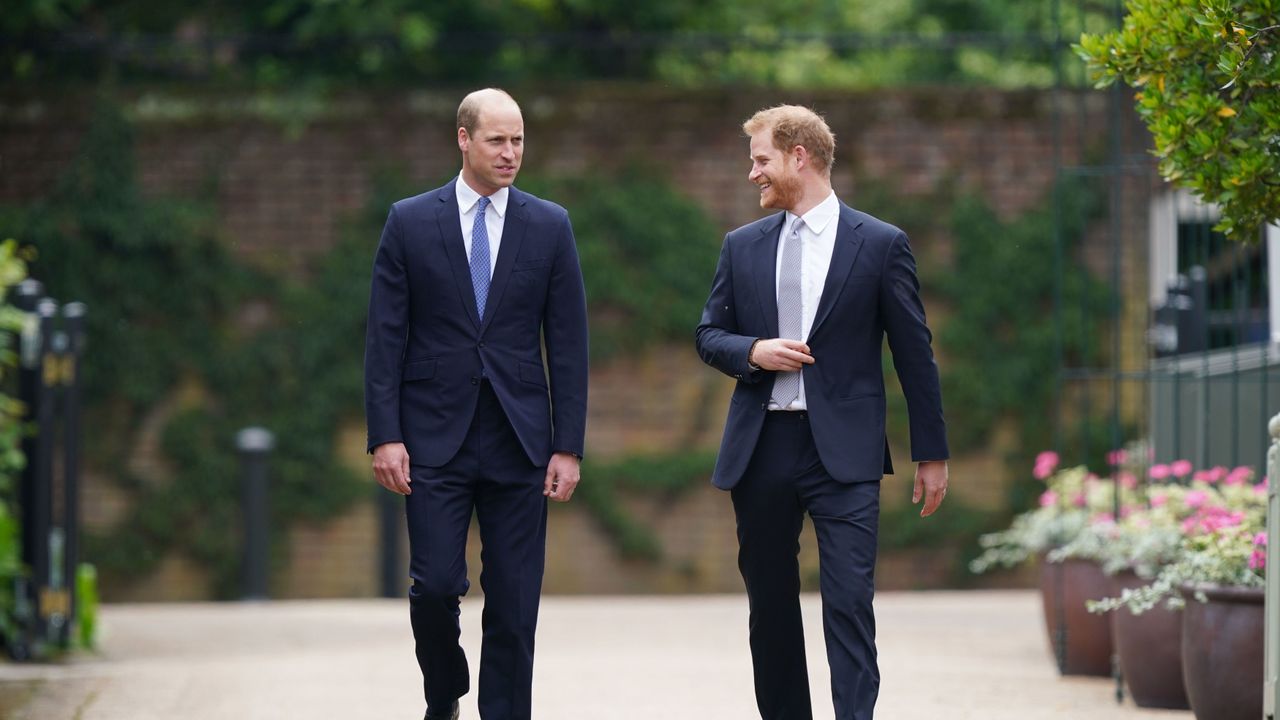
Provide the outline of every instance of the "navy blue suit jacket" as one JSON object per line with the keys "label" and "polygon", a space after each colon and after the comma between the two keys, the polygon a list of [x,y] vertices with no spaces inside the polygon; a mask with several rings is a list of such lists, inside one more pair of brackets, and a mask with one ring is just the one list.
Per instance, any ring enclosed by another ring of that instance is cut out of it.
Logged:
{"label": "navy blue suit jacket", "polygon": [[585,294],[579,262],[568,214],[562,207],[511,187],[504,227],[483,321],[479,320],[459,216],[454,180],[442,187],[392,204],[374,262],[366,341],[365,393],[369,451],[386,442],[404,442],[413,464],[440,468],[460,449],[475,410],[482,374],[489,380],[528,457],[537,466],[546,466],[553,452],[583,453],[588,383],[588,343]]}
{"label": "navy blue suit jacket", "polygon": [[[840,482],[874,481],[893,471],[885,433],[885,394],[882,363],[883,340],[887,334],[894,364],[908,405],[913,460],[942,460],[948,457],[939,380],[912,255],[905,234],[895,227],[841,203],[835,248],[807,344],[816,362],[802,369],[811,428],[819,455],[827,471]],[[725,490],[734,487],[746,471],[762,427],[776,372],[750,368],[746,357],[756,338],[777,338],[776,263],[778,242],[785,214],[780,212],[730,232],[725,239],[713,284],[696,336],[698,353],[707,364],[737,379],[712,483]]]}

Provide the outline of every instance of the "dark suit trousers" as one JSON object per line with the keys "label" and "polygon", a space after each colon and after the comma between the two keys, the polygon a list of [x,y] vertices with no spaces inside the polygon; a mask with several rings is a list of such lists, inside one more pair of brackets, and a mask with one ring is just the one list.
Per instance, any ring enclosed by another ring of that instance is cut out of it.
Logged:
{"label": "dark suit trousers", "polygon": [[813,440],[807,412],[769,412],[744,478],[732,490],[739,543],[739,566],[746,585],[750,610],[750,641],[758,707],[764,720],[810,720],[812,716],[799,597],[799,536],[806,511],[813,520],[818,541],[824,629],[836,720],[871,720],[879,688],[873,605],[880,481],[850,484],[834,480],[821,463]]}
{"label": "dark suit trousers", "polygon": [[411,467],[411,493],[406,499],[410,546],[410,616],[429,711],[446,713],[452,702],[469,690],[468,663],[459,642],[460,597],[467,592],[466,541],[473,510],[478,521],[482,545],[480,580],[484,595],[478,705],[483,720],[526,720],[530,718],[534,638],[544,566],[547,502],[542,493],[546,469],[531,464],[490,385],[483,382],[477,408],[464,443],[456,456],[441,468]]}

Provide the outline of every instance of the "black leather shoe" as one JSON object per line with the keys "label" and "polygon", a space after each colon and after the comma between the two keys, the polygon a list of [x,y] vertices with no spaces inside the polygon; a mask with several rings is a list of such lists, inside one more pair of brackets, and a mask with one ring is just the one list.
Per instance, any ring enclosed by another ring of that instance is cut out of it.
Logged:
{"label": "black leather shoe", "polygon": [[460,712],[459,703],[455,701],[447,714],[433,714],[429,712],[424,716],[424,720],[458,720]]}

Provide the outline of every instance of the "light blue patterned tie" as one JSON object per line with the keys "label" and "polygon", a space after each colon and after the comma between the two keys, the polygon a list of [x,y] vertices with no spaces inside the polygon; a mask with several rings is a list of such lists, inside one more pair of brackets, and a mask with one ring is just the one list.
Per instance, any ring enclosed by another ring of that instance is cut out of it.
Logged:
{"label": "light blue patterned tie", "polygon": [[477,202],[472,232],[470,267],[479,320],[483,322],[490,283],[490,250],[486,219],[486,210],[490,202],[489,197],[481,196]]}
{"label": "light blue patterned tie", "polygon": [[[777,296],[779,337],[801,341],[803,314],[803,298],[801,280],[803,248],[800,232],[803,221],[797,218],[784,244],[781,257]],[[780,409],[785,409],[799,396],[800,384],[800,371],[779,371],[776,375],[771,397]]]}

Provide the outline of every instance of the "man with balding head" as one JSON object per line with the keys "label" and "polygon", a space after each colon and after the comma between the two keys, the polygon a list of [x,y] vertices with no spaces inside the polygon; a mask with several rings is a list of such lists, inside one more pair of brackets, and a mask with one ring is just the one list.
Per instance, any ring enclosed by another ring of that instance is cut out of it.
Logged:
{"label": "man with balding head", "polygon": [[563,208],[513,187],[523,156],[525,134],[519,105],[504,91],[486,88],[469,94],[459,106],[456,132],[463,165],[459,176],[444,186],[392,205],[374,261],[366,340],[365,386],[368,441],[375,477],[382,486],[405,497],[410,543],[410,615],[429,719],[458,717],[458,699],[469,690],[469,668],[459,641],[460,597],[467,592],[466,541],[473,512],[479,522],[483,565],[480,580],[485,595],[478,703],[482,720],[530,719],[534,638],[544,566],[547,500],[568,502],[577,486],[584,440],[587,394],[587,325],[584,287],[569,217]]}
{"label": "man with balding head", "polygon": [[886,336],[908,408],[913,460],[918,461],[912,502],[924,501],[921,516],[932,515],[946,493],[948,453],[937,372],[911,250],[902,230],[839,202],[830,184],[836,139],[823,119],[809,108],[785,105],[759,111],[742,126],[750,141],[750,181],[759,188],[761,207],[781,211],[728,233],[697,334],[697,349],[705,362],[737,380],[712,483],[731,492],[737,523],[740,566],[750,605],[750,637],[758,709],[765,720],[809,720],[812,714],[799,601],[798,539],[806,512],[813,521],[818,542],[823,621],[836,719],[871,720],[879,686],[872,604],[881,478],[893,471],[885,435],[885,391],[880,349]]}

